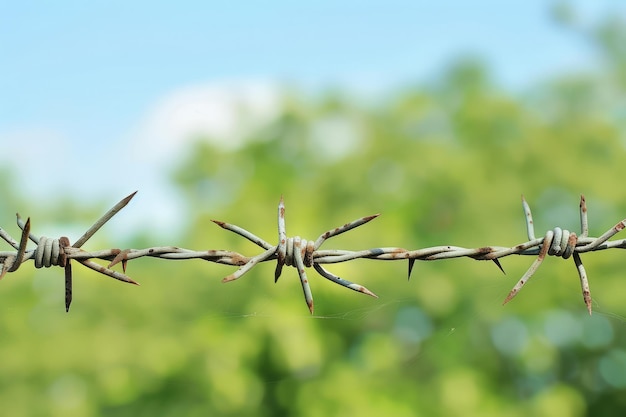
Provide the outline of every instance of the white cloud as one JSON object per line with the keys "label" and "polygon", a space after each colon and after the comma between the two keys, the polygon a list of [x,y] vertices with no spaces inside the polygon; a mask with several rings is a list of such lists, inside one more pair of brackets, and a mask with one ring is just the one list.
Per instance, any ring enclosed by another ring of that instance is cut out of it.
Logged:
{"label": "white cloud", "polygon": [[174,155],[179,155],[185,144],[190,141],[202,138],[228,150],[236,149],[242,145],[248,133],[274,120],[281,111],[281,92],[273,83],[259,81],[224,81],[183,87],[167,93],[152,106],[131,136],[131,147],[134,160],[144,160],[153,163],[166,163]]}
{"label": "white cloud", "polygon": [[[44,126],[19,126],[0,133],[2,143],[8,145],[0,155],[0,163],[11,170],[23,195],[35,201],[45,201],[61,194],[73,196],[77,199],[109,201],[113,204],[132,191],[140,190],[135,199],[106,229],[130,236],[139,231],[151,230],[155,233],[170,236],[179,231],[186,213],[174,190],[168,186],[170,169],[184,155],[190,141],[203,137],[223,149],[235,149],[243,145],[247,134],[272,121],[281,112],[281,91],[270,82],[242,81],[228,81],[186,86],[167,92],[146,110],[145,116],[136,122],[135,127],[120,137],[110,139],[105,143],[70,134],[81,130],[68,125],[66,130],[57,130]],[[94,131],[97,126],[86,127]]]}
{"label": "white cloud", "polygon": [[133,229],[152,228],[157,224],[160,231],[180,230],[187,208],[181,204],[175,192],[169,185],[168,174],[187,152],[190,142],[200,139],[209,141],[222,149],[233,150],[243,145],[248,134],[271,122],[280,114],[282,94],[278,87],[268,82],[243,80],[209,83],[182,87],[166,93],[147,109],[145,116],[137,122],[137,127],[129,132],[123,140],[126,144],[123,163],[117,164],[125,174],[118,172],[116,177],[124,177],[123,182],[130,188],[139,190],[136,203],[152,209],[135,220]]}

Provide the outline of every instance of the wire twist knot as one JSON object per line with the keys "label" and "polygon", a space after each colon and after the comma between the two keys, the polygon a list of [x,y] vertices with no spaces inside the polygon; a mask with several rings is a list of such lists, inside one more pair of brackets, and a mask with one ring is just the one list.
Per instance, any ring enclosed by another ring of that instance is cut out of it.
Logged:
{"label": "wire twist knot", "polygon": [[283,253],[282,257],[284,265],[297,267],[296,252],[299,251],[299,256],[302,260],[304,267],[313,267],[313,257],[315,250],[315,242],[304,239],[299,236],[294,236],[296,237],[287,238],[286,241],[278,246],[278,258],[281,259],[281,253]]}
{"label": "wire twist knot", "polygon": [[40,268],[44,267],[48,268],[52,266],[59,266],[64,267],[67,259],[65,248],[69,246],[69,240],[67,237],[63,237],[56,239],[48,238],[42,235],[39,240],[34,256],[34,262],[35,268]]}
{"label": "wire twist knot", "polygon": [[562,257],[563,259],[567,259],[573,255],[578,239],[576,233],[572,232],[571,233],[567,230],[556,227],[552,230],[547,231],[544,240],[544,245],[548,245],[548,250],[547,254],[550,256]]}

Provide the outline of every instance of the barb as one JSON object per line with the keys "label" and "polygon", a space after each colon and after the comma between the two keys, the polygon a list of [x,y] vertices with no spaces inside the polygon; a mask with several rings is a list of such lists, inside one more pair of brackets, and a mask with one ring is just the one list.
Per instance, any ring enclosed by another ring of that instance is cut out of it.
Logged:
{"label": "barb", "polygon": [[[107,222],[128,204],[137,192],[133,192],[111,208],[72,245],[67,237],[52,239],[45,237],[38,238],[30,233],[31,225],[30,218],[25,222],[17,214],[17,223],[22,232],[19,243],[0,227],[0,236],[16,251],[0,252],[0,280],[8,273],[15,272],[25,262],[33,258],[35,268],[57,266],[65,268],[65,305],[68,312],[72,299],[72,275],[71,260],[75,260],[85,266],[108,277],[132,284],[139,284],[126,275],[128,261],[143,257],[151,257],[170,260],[200,259],[211,262],[239,267],[236,271],[223,278],[222,283],[237,280],[262,262],[277,260],[274,278],[277,282],[285,265],[297,268],[306,304],[312,314],[314,310],[313,298],[306,269],[312,267],[319,275],[340,286],[377,298],[375,294],[363,286],[334,275],[321,265],[350,261],[356,259],[389,260],[407,260],[409,279],[417,260],[426,261],[466,257],[478,260],[491,260],[504,272],[498,259],[512,255],[536,256],[535,260],[504,300],[504,305],[512,300],[536,272],[547,256],[556,256],[564,259],[573,258],[579,276],[584,302],[591,315],[592,303],[587,275],[580,254],[588,252],[615,248],[626,249],[626,239],[614,241],[609,240],[626,227],[626,219],[622,220],[598,238],[588,237],[588,225],[586,199],[581,195],[580,206],[581,235],[558,227],[548,231],[544,237],[536,238],[530,207],[522,195],[522,203],[526,225],[528,241],[512,247],[488,246],[473,249],[455,246],[441,246],[412,250],[396,247],[383,247],[356,251],[331,249],[325,250],[319,249],[327,240],[363,225],[376,218],[379,214],[363,217],[323,233],[315,240],[307,240],[298,236],[286,237],[285,207],[282,195],[278,207],[278,241],[276,245],[272,245],[244,228],[221,221],[213,220],[218,226],[244,237],[264,250],[260,255],[248,257],[234,251],[218,250],[206,250],[198,251],[172,246],[137,249],[110,249],[90,252],[82,249],[83,245]],[[110,261],[106,267],[96,263],[92,259]],[[122,264],[123,273],[110,269],[119,263]],[[26,249],[29,239],[36,245],[35,249]]]}

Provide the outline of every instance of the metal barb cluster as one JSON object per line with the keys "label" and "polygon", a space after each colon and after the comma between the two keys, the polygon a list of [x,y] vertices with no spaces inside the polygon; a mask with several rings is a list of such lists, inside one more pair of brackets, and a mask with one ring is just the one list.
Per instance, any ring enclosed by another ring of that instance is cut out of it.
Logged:
{"label": "metal barb cluster", "polygon": [[[113,249],[90,252],[82,249],[84,244],[109,220],[131,201],[136,192],[123,199],[107,212],[72,245],[67,237],[52,239],[45,237],[38,238],[30,233],[30,218],[25,222],[17,214],[17,223],[22,232],[20,242],[16,241],[0,227],[0,236],[14,248],[17,252],[0,252],[1,280],[7,273],[14,272],[26,261],[33,259],[36,268],[57,266],[65,268],[65,305],[68,312],[72,299],[72,272],[70,260],[74,260],[104,275],[128,283],[139,285],[126,274],[127,261],[145,256],[166,259],[201,259],[216,263],[239,266],[235,272],[223,278],[222,282],[228,282],[238,279],[261,262],[276,260],[275,281],[279,279],[284,266],[294,266],[298,272],[306,303],[312,314],[314,309],[313,298],[305,268],[312,267],[323,277],[341,286],[375,297],[374,293],[363,286],[341,278],[326,270],[322,265],[343,262],[361,258],[379,260],[408,260],[408,276],[410,277],[416,260],[436,260],[466,257],[478,260],[491,260],[504,272],[498,259],[512,254],[537,256],[534,262],[506,297],[504,304],[514,298],[537,270],[546,256],[556,256],[565,259],[572,257],[579,275],[584,301],[591,315],[592,303],[587,276],[580,255],[582,253],[613,248],[626,248],[626,239],[615,241],[608,240],[626,227],[626,219],[622,220],[598,238],[588,237],[587,208],[585,198],[581,196],[580,207],[581,235],[557,227],[549,231],[541,238],[536,238],[530,207],[522,195],[522,201],[529,241],[510,247],[490,246],[471,249],[454,246],[439,246],[414,250],[392,247],[375,248],[357,251],[341,250],[320,250],[321,245],[328,239],[358,227],[376,218],[379,214],[363,217],[321,234],[314,242],[298,237],[287,237],[286,231],[284,202],[282,196],[278,206],[278,243],[273,245],[241,227],[215,220],[216,224],[249,240],[265,250],[257,256],[248,257],[234,251],[216,250],[197,251],[172,246],[137,249]],[[91,259],[108,260],[109,264],[105,268]],[[37,245],[36,249],[27,250],[28,239]],[[118,263],[122,263],[123,273],[111,269]]]}
{"label": "metal barb cluster", "polygon": [[[104,259],[96,254],[88,253],[80,249],[95,233],[130,201],[136,195],[136,191],[119,202],[106,213],[93,225],[71,246],[68,237],[62,237],[58,239],[50,239],[43,236],[39,238],[30,233],[30,218],[24,223],[19,214],[16,214],[18,227],[23,231],[19,245],[10,235],[0,228],[0,237],[16,249],[17,253],[0,252],[0,259],[2,266],[0,274],[0,280],[9,272],[15,272],[21,264],[29,259],[34,258],[36,268],[47,267],[54,265],[65,267],[65,298],[66,312],[68,312],[72,299],[72,270],[70,260],[75,259],[87,267],[112,278],[136,285],[140,285],[126,275],[102,266],[90,260],[92,258]],[[35,250],[26,251],[26,246],[29,239],[38,246]]]}

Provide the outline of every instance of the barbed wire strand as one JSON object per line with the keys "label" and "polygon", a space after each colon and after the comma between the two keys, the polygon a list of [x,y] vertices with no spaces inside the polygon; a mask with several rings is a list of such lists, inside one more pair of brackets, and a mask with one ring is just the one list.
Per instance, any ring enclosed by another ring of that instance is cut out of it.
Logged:
{"label": "barbed wire strand", "polygon": [[[547,256],[556,256],[564,259],[573,258],[580,280],[584,302],[589,313],[592,314],[592,302],[587,275],[580,256],[582,253],[615,248],[626,249],[626,239],[612,241],[608,240],[626,227],[626,218],[597,238],[589,237],[586,201],[583,195],[580,201],[580,213],[581,231],[580,235],[558,227],[548,231],[544,237],[536,238],[530,207],[522,195],[522,203],[527,231],[528,241],[512,247],[492,246],[469,248],[448,245],[411,250],[398,247],[382,247],[356,251],[331,249],[321,251],[322,244],[327,240],[365,224],[376,218],[379,214],[363,217],[323,233],[315,241],[303,239],[299,236],[287,237],[285,219],[285,207],[282,195],[278,207],[278,245],[272,245],[244,228],[221,221],[211,220],[224,229],[237,234],[265,250],[261,254],[249,257],[233,251],[221,250],[193,250],[172,246],[154,247],[142,249],[113,249],[93,251],[87,251],[81,248],[96,232],[129,203],[136,193],[134,192],[116,204],[95,223],[72,245],[67,237],[52,239],[43,236],[38,238],[30,232],[31,226],[30,217],[25,221],[17,214],[17,225],[22,231],[19,243],[0,227],[0,235],[15,251],[0,251],[1,279],[8,273],[16,272],[22,264],[33,258],[35,268],[58,266],[65,268],[65,305],[68,312],[72,301],[72,275],[71,260],[75,260],[85,266],[105,276],[136,285],[140,285],[126,275],[127,263],[135,258],[150,257],[171,260],[199,259],[220,264],[239,266],[236,271],[223,278],[221,282],[230,282],[238,279],[262,262],[277,260],[274,278],[277,283],[284,266],[292,266],[297,269],[307,307],[313,314],[314,304],[306,269],[312,267],[323,277],[334,283],[355,291],[377,298],[376,294],[361,285],[342,278],[326,270],[322,265],[351,261],[355,259],[394,260],[408,260],[408,274],[409,280],[416,260],[429,261],[466,257],[478,260],[491,260],[504,272],[498,259],[512,255],[536,256],[535,260],[506,297],[503,304],[512,300],[535,273]],[[92,259],[110,261],[106,267],[96,263]],[[36,249],[26,249],[29,240],[36,244]],[[122,272],[111,269],[119,262],[122,266]]]}

